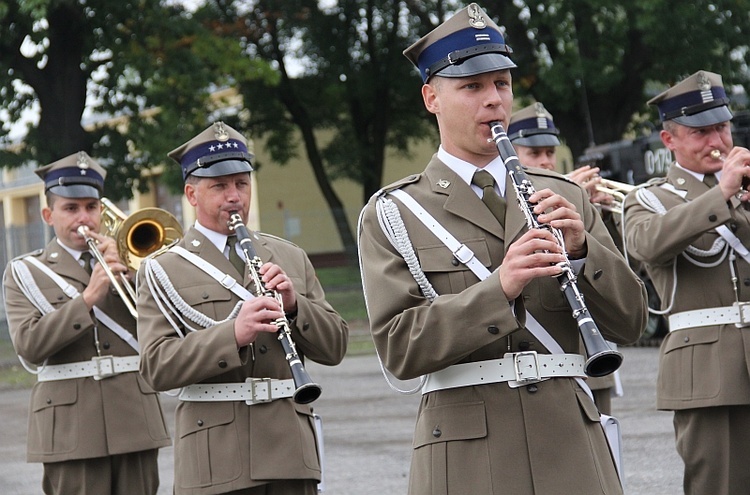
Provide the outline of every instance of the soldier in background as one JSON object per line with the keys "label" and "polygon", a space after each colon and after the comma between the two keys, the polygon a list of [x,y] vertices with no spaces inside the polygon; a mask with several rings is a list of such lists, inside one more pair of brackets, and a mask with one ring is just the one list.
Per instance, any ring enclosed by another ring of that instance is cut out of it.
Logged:
{"label": "soldier in background", "polygon": [[154,495],[160,482],[157,463],[158,448],[171,445],[157,393],[140,377],[136,323],[122,299],[111,290],[109,277],[101,265],[93,260],[86,241],[77,231],[83,225],[98,243],[97,247],[113,274],[129,271],[119,258],[114,240],[98,234],[101,221],[101,197],[106,171],[84,152],[78,152],[35,171],[45,184],[46,206],[42,211],[43,220],[54,229],[55,237],[45,248],[13,259],[5,271],[3,283],[7,316],[14,348],[23,362],[38,365],[37,382],[31,392],[27,461],[44,463],[43,490],[45,494]]}
{"label": "soldier in background", "polygon": [[624,213],[626,246],[629,256],[644,262],[661,300],[661,308],[669,313],[669,333],[661,344],[657,390],[657,409],[673,411],[677,450],[684,463],[684,490],[686,494],[724,495],[747,493],[750,481],[750,337],[746,312],[742,309],[750,297],[750,211],[745,207],[750,196],[743,187],[743,179],[750,174],[750,151],[733,145],[727,96],[720,75],[706,71],[698,71],[649,101],[657,107],[663,127],[659,135],[665,146],[674,153],[675,160],[664,178],[655,179],[627,196]]}

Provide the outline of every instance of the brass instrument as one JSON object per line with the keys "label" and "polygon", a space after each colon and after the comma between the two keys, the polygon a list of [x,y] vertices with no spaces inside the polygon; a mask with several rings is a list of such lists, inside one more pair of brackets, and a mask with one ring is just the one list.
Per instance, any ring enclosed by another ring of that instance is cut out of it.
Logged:
{"label": "brass instrument", "polygon": [[[106,198],[101,198],[102,208],[101,234],[114,239],[116,243],[119,257],[129,270],[137,271],[144,258],[166,248],[181,239],[183,232],[181,225],[171,213],[158,208],[146,208],[139,210],[128,216],[123,213],[116,205]],[[113,288],[124,302],[133,318],[137,320],[137,312],[135,307],[136,293],[123,273],[118,280],[96,246],[96,241],[89,235],[87,226],[80,226],[77,231],[80,236],[85,239],[93,256],[105,271]]]}
{"label": "brass instrument", "polygon": [[635,185],[624,183],[602,178],[600,182],[596,187],[597,191],[605,193],[613,197],[614,201],[611,205],[600,204],[602,208],[617,214],[622,214],[624,200],[626,195],[635,189]]}
{"label": "brass instrument", "polygon": [[101,233],[106,236],[114,238],[117,244],[118,253],[125,266],[136,272],[144,258],[153,254],[180,240],[183,235],[183,230],[178,220],[170,213],[165,210],[153,207],[140,209],[128,216],[123,213],[116,205],[106,198],[102,198],[102,224]]}

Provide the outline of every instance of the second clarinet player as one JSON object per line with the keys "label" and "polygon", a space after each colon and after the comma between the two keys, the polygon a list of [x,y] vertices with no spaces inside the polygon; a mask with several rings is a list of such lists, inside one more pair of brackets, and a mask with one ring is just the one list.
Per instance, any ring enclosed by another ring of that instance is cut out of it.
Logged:
{"label": "second clarinet player", "polygon": [[300,363],[308,359],[326,365],[336,365],[345,357],[349,327],[327,301],[310,260],[302,249],[283,239],[257,232],[247,233],[262,264],[257,265],[257,275],[266,290],[279,298],[256,292],[245,254],[229,223],[232,214],[240,217],[234,225],[247,224],[251,190],[252,155],[242,134],[218,121],[168,155],[182,167],[186,200],[195,207],[196,221],[176,246],[147,260],[139,271],[138,330],[142,342],[141,374],[157,391],[180,389],[175,419],[175,494],[257,493],[275,492],[314,495],[321,477],[320,438],[309,399],[294,401],[298,386],[285,347],[279,344],[279,321],[283,321]]}
{"label": "second clarinet player", "polygon": [[492,137],[489,123],[500,122],[507,129],[513,103],[511,51],[497,23],[473,2],[406,49],[404,54],[420,72],[424,107],[436,118],[441,144],[423,171],[386,186],[368,202],[361,215],[359,233],[360,262],[372,336],[385,369],[400,379],[423,377],[422,397],[416,420],[408,495],[435,495],[457,493],[505,495],[574,494],[622,494],[614,453],[609,448],[596,406],[585,390],[585,357],[579,354],[581,334],[558,280],[567,256],[588,310],[604,339],[623,344],[637,341],[647,320],[646,290],[617,249],[583,188],[556,173],[540,169],[525,171],[535,190],[528,199],[539,222],[561,231],[562,245],[549,229],[529,228]]}

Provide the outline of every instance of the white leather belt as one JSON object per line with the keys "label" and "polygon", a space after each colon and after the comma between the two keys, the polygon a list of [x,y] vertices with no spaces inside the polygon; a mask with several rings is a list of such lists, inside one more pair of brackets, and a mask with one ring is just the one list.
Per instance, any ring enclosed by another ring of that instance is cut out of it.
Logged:
{"label": "white leather belt", "polygon": [[750,303],[735,303],[731,306],[704,309],[680,312],[669,316],[669,328],[670,332],[687,328],[691,328],[718,325],[733,324],[739,328],[750,326]]}
{"label": "white leather belt", "polygon": [[245,401],[247,405],[270,402],[277,399],[292,397],[295,391],[294,379],[247,378],[245,383],[225,383],[195,384],[184,387],[178,397],[180,400],[187,401],[207,402],[224,401]]}
{"label": "white leather belt", "polygon": [[487,384],[505,382],[513,388],[527,385],[551,378],[562,377],[586,377],[584,370],[585,358],[578,354],[539,354],[533,350],[528,352],[509,353],[500,359],[458,364],[428,375],[422,389],[423,394],[437,390]]}
{"label": "white leather belt", "polygon": [[140,359],[138,355],[121,357],[109,356],[94,357],[89,361],[77,362],[55,365],[47,365],[43,367],[37,375],[37,380],[41,382],[46,381],[52,381],[88,377],[92,377],[96,380],[99,380],[122,373],[138,371]]}

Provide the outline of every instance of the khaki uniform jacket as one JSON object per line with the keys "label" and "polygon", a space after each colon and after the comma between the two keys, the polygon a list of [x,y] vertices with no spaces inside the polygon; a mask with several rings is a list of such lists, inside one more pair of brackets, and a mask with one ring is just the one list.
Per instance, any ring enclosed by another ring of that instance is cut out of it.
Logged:
{"label": "khaki uniform jacket", "polygon": [[[223,493],[284,479],[320,479],[321,471],[316,444],[311,404],[296,404],[291,397],[249,406],[242,402],[180,402],[177,407],[175,421],[175,494]],[[197,383],[244,383],[247,377],[286,379],[293,377],[276,334],[261,334],[254,344],[254,357],[247,346],[238,351],[234,336],[234,319],[194,332],[183,330],[185,338],[179,336],[159,308],[144,279],[139,272],[138,329],[142,347],[141,373],[156,390],[170,390]],[[280,265],[292,281],[297,294],[298,314],[290,323],[298,354],[325,365],[337,365],[347,352],[348,326],[325,300],[323,290],[304,251],[291,243],[272,236],[260,234],[251,240],[259,258]],[[166,252],[154,258],[163,267],[180,296],[193,308],[218,321],[226,319],[240,298],[176,253]],[[210,241],[195,229],[189,229],[179,244],[225,273],[236,274],[234,267]],[[254,291],[245,267],[245,287]]]}
{"label": "khaki uniform jacket", "polygon": [[[148,450],[170,445],[170,440],[157,393],[134,371],[96,381],[91,377],[35,383],[31,393],[27,458],[29,462],[54,462],[99,457]],[[43,316],[20,290],[8,265],[4,275],[5,302],[10,332],[16,352],[28,362],[40,365],[46,359],[48,365],[87,361],[97,355],[95,343],[95,320],[80,296],[69,299],[50,277],[27,262],[34,279],[46,299],[55,307],[55,311]],[[46,265],[82,293],[90,277],[76,260],[53,239],[44,249],[30,254]],[[98,324],[98,335],[102,355],[124,356],[137,354],[135,350],[103,324]],[[136,323],[117,294],[110,293],[100,308],[135,336]]]}
{"label": "khaki uniform jacket", "polygon": [[[654,193],[668,211],[663,215],[652,213],[637,202],[632,194],[627,197],[625,214],[627,248],[629,256],[646,262],[647,269],[665,308],[675,299],[670,314],[699,309],[731,306],[735,300],[728,257],[723,254],[706,258],[695,257],[699,262],[713,264],[722,258],[718,266],[705,268],[689,263],[682,254],[690,244],[706,251],[719,236],[714,229],[722,224],[728,226],[746,247],[750,247],[750,213],[734,197],[727,204],[717,186],[711,189],[684,170],[672,165],[666,178],[646,187]],[[750,350],[750,328],[740,329],[731,324],[684,329],[670,333],[661,344],[656,406],[660,409],[675,410],[724,405],[750,404],[750,372],[748,366]],[[737,255],[736,269],[740,302],[750,299],[750,265]],[[662,187],[663,182],[686,194],[684,198]],[[673,264],[676,260],[677,292],[673,295]]]}
{"label": "khaki uniform jacket", "polygon": [[[525,310],[529,310],[567,352],[579,352],[579,332],[556,279],[536,279],[515,302],[516,316],[504,296],[497,272],[510,241],[527,230],[510,182],[505,189],[509,200],[504,229],[468,185],[434,156],[425,171],[386,188],[400,187],[411,195],[462,243],[466,244],[493,274],[481,283],[467,267],[457,262],[450,251],[403,205],[401,214],[420,264],[439,296],[430,304],[422,294],[403,260],[384,235],[375,214],[374,197],[364,208],[359,242],[364,285],[374,341],[386,368],[400,379],[410,379],[460,363],[502,358],[507,351],[533,350],[548,353],[524,327]],[[600,425],[596,406],[573,379],[553,379],[513,390],[505,383],[440,390],[422,396],[414,437],[409,494],[479,493],[484,494],[621,493],[620,484]],[[587,233],[588,255],[577,281],[590,311],[604,336],[615,343],[628,343],[637,340],[646,321],[645,290],[640,280],[632,273],[606,231],[600,217],[580,187],[549,171],[526,169],[538,190],[549,187],[567,196],[581,213]]]}

